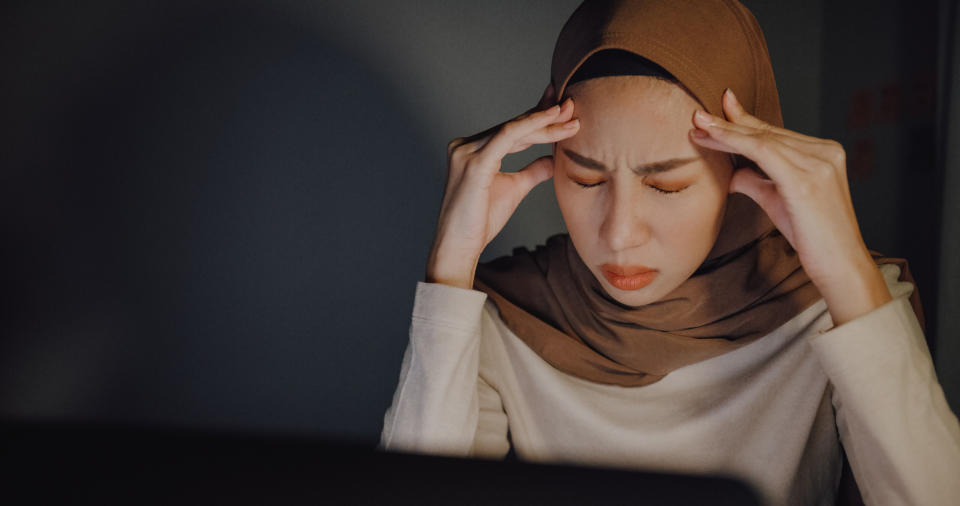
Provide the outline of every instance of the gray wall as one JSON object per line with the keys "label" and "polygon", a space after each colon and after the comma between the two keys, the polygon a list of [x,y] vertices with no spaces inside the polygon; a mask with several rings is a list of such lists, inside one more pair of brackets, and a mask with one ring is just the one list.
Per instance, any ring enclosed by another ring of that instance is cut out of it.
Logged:
{"label": "gray wall", "polygon": [[[852,195],[865,241],[870,248],[890,256],[907,258],[917,285],[927,321],[927,341],[936,355],[939,342],[950,337],[949,331],[941,334],[939,327],[943,324],[938,296],[943,279],[940,273],[941,218],[943,167],[937,158],[938,21],[938,4],[934,2],[889,1],[881,3],[857,0],[824,4],[822,114],[823,135],[838,140],[846,146]],[[939,359],[941,366],[950,362],[947,354]],[[948,381],[944,388],[949,392],[956,386]],[[956,318],[955,314],[945,313],[943,318]],[[944,262],[957,262],[953,258],[943,257]]]}
{"label": "gray wall", "polygon": [[960,305],[960,38],[957,34],[960,27],[960,9],[954,0],[941,0],[941,6],[941,76],[939,87],[942,106],[939,111],[941,148],[939,154],[944,165],[944,173],[942,194],[943,212],[940,228],[941,247],[938,332],[936,364],[940,381],[955,412],[960,412],[960,343],[960,317],[957,310]]}
{"label": "gray wall", "polygon": [[417,280],[421,278],[443,188],[446,139],[476,131],[528,107],[545,85],[553,39],[574,4],[498,2],[465,9],[447,2],[413,3],[351,2],[167,2],[131,7],[126,1],[6,5],[0,32],[0,56],[6,65],[0,100],[3,167],[2,204],[4,304],[0,348],[0,416],[4,419],[92,421],[304,432],[375,441],[396,382]]}
{"label": "gray wall", "polygon": [[[9,80],[0,82],[2,193],[4,299],[0,340],[0,417],[7,419],[63,419],[309,433],[375,442],[396,382],[417,280],[421,278],[443,188],[445,142],[486,128],[532,107],[548,81],[549,61],[557,32],[578,1],[398,2],[167,2],[134,8],[121,1],[8,6],[0,21],[0,54]],[[850,17],[825,23],[838,10],[819,1],[749,1],[767,35],[788,127],[813,135],[840,134],[827,104],[848,99],[847,88],[823,77],[842,73],[844,63],[831,57],[837,34],[860,21]],[[487,260],[521,245],[532,246],[563,229],[550,184],[536,188],[483,256]],[[860,216],[873,241],[898,256],[898,234],[874,226],[889,219],[881,208],[877,218]],[[505,170],[516,170],[547,150],[536,148],[507,158]]]}

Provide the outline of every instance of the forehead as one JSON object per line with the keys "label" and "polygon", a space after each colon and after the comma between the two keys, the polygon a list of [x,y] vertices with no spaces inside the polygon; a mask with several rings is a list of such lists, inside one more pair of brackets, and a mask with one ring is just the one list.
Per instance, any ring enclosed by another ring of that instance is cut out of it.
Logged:
{"label": "forehead", "polygon": [[673,113],[691,111],[700,106],[698,100],[679,84],[662,79],[648,76],[607,76],[579,82],[568,87],[564,92],[564,96],[572,97],[578,109],[583,108],[619,109],[626,108],[636,111],[641,110],[651,112]]}
{"label": "forehead", "polygon": [[693,127],[692,118],[694,109],[701,108],[697,101],[681,87],[671,82],[645,76],[610,76],[583,81],[569,87],[566,94],[574,99],[574,116],[580,118],[581,127],[577,135],[560,143],[588,156],[629,156],[638,162],[648,157],[661,157],[688,156],[698,151],[688,137],[688,131]]}

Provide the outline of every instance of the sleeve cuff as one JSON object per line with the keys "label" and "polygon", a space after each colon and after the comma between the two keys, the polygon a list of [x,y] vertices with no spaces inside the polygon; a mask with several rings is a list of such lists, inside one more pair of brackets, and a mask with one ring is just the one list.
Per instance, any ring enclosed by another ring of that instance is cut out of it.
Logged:
{"label": "sleeve cuff", "polygon": [[931,361],[923,332],[907,297],[898,297],[880,307],[844,324],[810,337],[809,341],[829,377],[835,378],[852,374],[871,373],[879,368],[899,366],[904,359],[916,361],[917,366],[925,365]]}
{"label": "sleeve cuff", "polygon": [[486,293],[477,290],[473,290],[437,283],[429,283],[418,280],[412,317],[445,326],[469,330],[477,328],[480,324],[483,307],[487,297]]}

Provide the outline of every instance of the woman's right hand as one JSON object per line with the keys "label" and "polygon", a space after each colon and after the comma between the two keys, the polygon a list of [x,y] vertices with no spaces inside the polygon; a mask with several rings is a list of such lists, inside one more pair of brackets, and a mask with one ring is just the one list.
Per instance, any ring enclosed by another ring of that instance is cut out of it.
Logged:
{"label": "woman's right hand", "polygon": [[554,101],[552,85],[548,85],[538,106],[513,119],[470,137],[453,139],[448,145],[448,176],[438,221],[437,231],[427,264],[426,282],[439,283],[471,289],[479,257],[489,242],[499,233],[524,197],[538,184],[551,178],[553,174],[553,159],[550,155],[539,158],[515,173],[500,172],[502,159],[508,154],[519,152],[535,144],[553,143],[574,135],[579,130],[579,120],[573,118],[573,102],[568,98],[563,104],[545,107]]}

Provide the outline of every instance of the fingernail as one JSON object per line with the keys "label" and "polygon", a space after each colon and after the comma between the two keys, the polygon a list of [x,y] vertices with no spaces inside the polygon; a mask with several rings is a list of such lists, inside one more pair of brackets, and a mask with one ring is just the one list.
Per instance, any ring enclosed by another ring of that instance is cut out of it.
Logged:
{"label": "fingernail", "polygon": [[699,120],[706,122],[711,120],[709,114],[702,110],[696,110],[695,114]]}
{"label": "fingernail", "polygon": [[693,129],[691,134],[695,137],[703,139],[704,138],[708,137],[708,133],[700,129]]}
{"label": "fingernail", "polygon": [[568,129],[573,129],[578,127],[580,123],[579,124],[579,119],[574,119],[563,125],[563,128]]}
{"label": "fingernail", "polygon": [[728,88],[726,88],[725,91],[725,93],[730,95],[730,96],[735,102],[739,102],[732,89]]}

